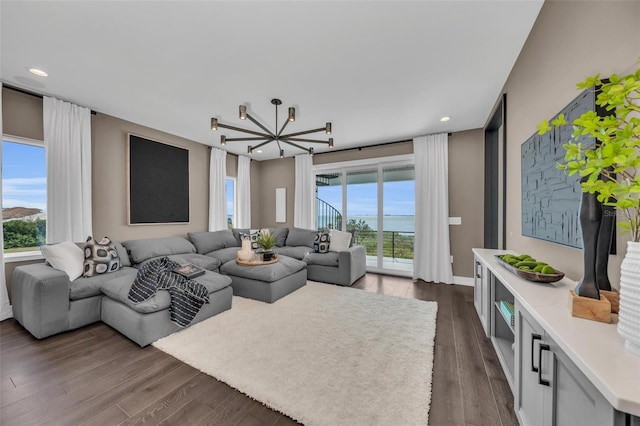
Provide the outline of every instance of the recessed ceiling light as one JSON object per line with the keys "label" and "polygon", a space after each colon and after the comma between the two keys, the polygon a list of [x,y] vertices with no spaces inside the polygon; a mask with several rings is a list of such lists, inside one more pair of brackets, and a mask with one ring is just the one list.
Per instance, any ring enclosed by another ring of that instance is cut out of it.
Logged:
{"label": "recessed ceiling light", "polygon": [[35,68],[30,68],[27,70],[33,74],[42,77],[47,77],[48,75],[45,71]]}
{"label": "recessed ceiling light", "polygon": [[259,149],[255,151],[257,152],[255,153],[262,153],[263,151]]}
{"label": "recessed ceiling light", "polygon": [[441,118],[440,121],[443,122],[449,121],[452,118],[448,116],[445,116]]}

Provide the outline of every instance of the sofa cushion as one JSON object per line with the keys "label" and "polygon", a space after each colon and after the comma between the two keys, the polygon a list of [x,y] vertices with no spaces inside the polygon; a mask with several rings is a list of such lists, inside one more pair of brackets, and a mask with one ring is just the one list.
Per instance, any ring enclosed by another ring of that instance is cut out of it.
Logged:
{"label": "sofa cushion", "polygon": [[230,247],[227,248],[208,253],[206,255],[207,257],[211,257],[218,260],[221,265],[231,260],[236,260],[236,254],[240,249],[237,247]]}
{"label": "sofa cushion", "polygon": [[84,255],[83,250],[74,243],[69,241],[55,244],[41,246],[41,251],[47,262],[55,269],[65,272],[71,281],[73,281],[82,275],[83,271]]}
{"label": "sofa cushion", "polygon": [[132,266],[131,261],[127,252],[126,248],[119,242],[114,242],[115,247],[117,252],[120,259],[120,263],[121,267],[130,266]]}
{"label": "sofa cushion", "polygon": [[330,238],[329,230],[325,229],[317,233],[314,241],[313,246],[314,252],[319,253],[325,253],[329,252]]}
{"label": "sofa cushion", "polygon": [[246,228],[235,228],[231,230],[234,237],[236,240],[237,246],[240,247],[242,246],[242,239],[241,234],[248,233],[249,233],[250,229]]}
{"label": "sofa cushion", "polygon": [[340,230],[331,229],[329,232],[330,236],[330,240],[329,251],[333,252],[337,252],[341,251],[346,250],[351,246],[352,235],[350,232],[338,231]]}
{"label": "sofa cushion", "polygon": [[187,240],[180,237],[170,237],[166,238],[156,238],[132,240],[126,241],[122,243],[130,255],[131,259],[134,264],[138,264],[143,262],[148,259],[160,256],[166,256],[174,254],[195,253],[197,249]]}
{"label": "sofa cushion", "polygon": [[189,232],[188,237],[192,244],[196,247],[197,253],[203,254],[229,247],[237,247],[238,245],[236,240],[231,230],[220,230],[222,231],[208,232]]}
{"label": "sofa cushion", "polygon": [[330,252],[326,253],[311,253],[303,259],[309,265],[318,265],[338,267],[339,257],[339,252]]}
{"label": "sofa cushion", "polygon": [[109,273],[116,271],[121,267],[120,259],[114,243],[106,236],[98,242],[90,235],[86,241],[84,247],[84,267],[83,275],[85,278],[97,275]]}
{"label": "sofa cushion", "polygon": [[276,250],[278,254],[294,258],[295,259],[302,260],[305,256],[314,251],[310,247],[304,246],[293,247],[291,246],[286,246],[284,247],[280,247]]}
{"label": "sofa cushion", "polygon": [[278,262],[273,264],[252,266],[243,266],[238,264],[234,261],[230,261],[222,265],[220,269],[222,273],[233,276],[241,277],[258,281],[273,282],[291,275],[305,268],[307,263],[285,256],[280,256]]}
{"label": "sofa cushion", "polygon": [[289,229],[285,227],[281,227],[283,228],[269,228],[271,234],[275,236],[276,238],[276,245],[277,247],[281,247],[285,246],[287,237],[289,232]]}
{"label": "sofa cushion", "polygon": [[102,289],[112,285],[117,286],[119,282],[122,282],[131,284],[136,277],[137,271],[135,268],[128,267],[124,267],[109,274],[100,274],[89,278],[81,277],[71,282],[69,289],[69,296],[70,300],[78,300],[102,294]]}
{"label": "sofa cushion", "polygon": [[[135,276],[128,281],[120,280],[115,284],[105,285],[102,290],[105,295],[110,298],[126,305],[137,312],[144,313],[149,313],[158,311],[169,308],[170,304],[170,298],[168,290],[160,290],[155,295],[144,301],[136,304],[128,299],[128,295]],[[196,281],[202,284],[206,287],[209,294],[216,292],[230,285],[232,279],[214,272],[207,271],[205,274],[194,279]]]}
{"label": "sofa cushion", "polygon": [[289,231],[286,241],[286,246],[300,246],[313,247],[313,243],[316,235],[318,231],[314,230],[310,230],[292,227]]}
{"label": "sofa cushion", "polygon": [[[219,260],[212,257],[200,254],[194,253],[189,253],[185,254],[176,254],[167,256],[171,260],[181,265],[185,265],[190,263],[195,265],[206,270],[214,271],[220,267],[221,263]],[[159,256],[147,260],[140,264],[136,265],[137,269],[138,268],[151,261],[165,256]]]}

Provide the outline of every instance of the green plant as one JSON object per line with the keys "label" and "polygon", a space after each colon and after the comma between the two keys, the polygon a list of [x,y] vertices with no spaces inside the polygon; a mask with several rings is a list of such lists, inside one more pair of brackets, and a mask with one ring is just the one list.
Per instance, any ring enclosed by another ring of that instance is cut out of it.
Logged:
{"label": "green plant", "polygon": [[264,251],[271,251],[276,244],[277,240],[275,235],[273,235],[269,230],[261,231],[257,238],[256,242],[259,247]]}
{"label": "green plant", "polygon": [[[640,241],[640,138],[640,68],[633,73],[623,76],[611,75],[607,81],[601,81],[599,73],[577,84],[578,89],[591,89],[598,87],[600,91],[596,98],[596,104],[604,108],[610,115],[600,116],[594,111],[585,112],[571,123],[573,127],[572,140],[564,145],[566,151],[565,162],[556,166],[571,175],[580,173],[582,191],[597,195],[597,199],[604,204],[615,207],[624,213],[626,220],[617,224],[620,229],[631,233],[631,237],[634,242]],[[565,117],[561,114],[550,123],[546,119],[538,125],[539,134],[543,134],[554,128],[568,125]],[[586,146],[576,140],[583,135],[594,139],[596,143]]]}

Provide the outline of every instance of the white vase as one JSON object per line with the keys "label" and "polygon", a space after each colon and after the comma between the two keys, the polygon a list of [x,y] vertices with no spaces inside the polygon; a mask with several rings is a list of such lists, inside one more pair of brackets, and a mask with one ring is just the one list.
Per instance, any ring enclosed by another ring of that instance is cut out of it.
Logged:
{"label": "white vase", "polygon": [[618,332],[625,340],[625,348],[630,352],[636,355],[640,356],[640,242],[627,242],[627,252],[621,266],[620,291]]}

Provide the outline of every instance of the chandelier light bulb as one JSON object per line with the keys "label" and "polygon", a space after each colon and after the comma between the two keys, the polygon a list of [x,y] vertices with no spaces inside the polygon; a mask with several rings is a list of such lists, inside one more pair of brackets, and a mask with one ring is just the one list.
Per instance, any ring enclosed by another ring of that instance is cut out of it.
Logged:
{"label": "chandelier light bulb", "polygon": [[251,155],[252,153],[252,146],[248,146],[247,151],[248,155]]}
{"label": "chandelier light bulb", "polygon": [[226,137],[225,135],[221,135],[220,138],[220,145],[225,146],[226,144]]}
{"label": "chandelier light bulb", "polygon": [[314,154],[314,150],[311,146],[311,148],[309,148],[309,156],[313,156]]}
{"label": "chandelier light bulb", "polygon": [[284,158],[284,150],[282,149],[280,149],[280,158]]}
{"label": "chandelier light bulb", "polygon": [[293,107],[289,107],[288,111],[289,113],[288,121],[293,122],[295,121],[295,108]]}
{"label": "chandelier light bulb", "polygon": [[211,121],[211,130],[216,131],[218,128],[218,122],[217,118],[213,118],[212,116]]}
{"label": "chandelier light bulb", "polygon": [[35,68],[29,68],[28,71],[33,74],[42,77],[48,77],[48,73],[45,72],[45,71]]}
{"label": "chandelier light bulb", "polygon": [[333,138],[329,138],[329,145],[328,143],[329,148],[333,148],[334,144]]}
{"label": "chandelier light bulb", "polygon": [[332,123],[328,122],[326,124],[326,133],[327,135],[331,135],[332,131]]}
{"label": "chandelier light bulb", "polygon": [[241,120],[245,120],[247,115],[246,108],[246,106],[244,105],[240,105],[239,108],[239,117]]}

